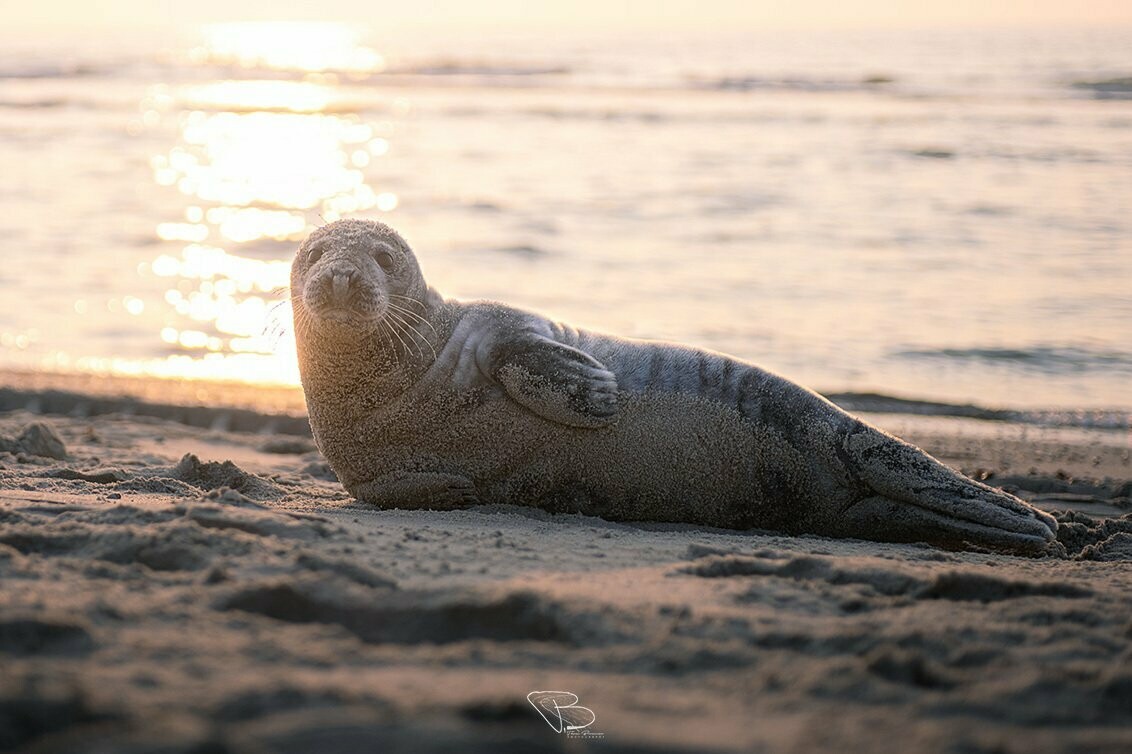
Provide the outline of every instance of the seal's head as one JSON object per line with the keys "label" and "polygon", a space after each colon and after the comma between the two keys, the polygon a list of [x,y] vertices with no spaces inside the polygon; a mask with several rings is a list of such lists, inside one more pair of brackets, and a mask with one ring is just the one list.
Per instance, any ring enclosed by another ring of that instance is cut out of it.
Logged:
{"label": "seal's head", "polygon": [[297,326],[311,326],[327,334],[361,334],[376,329],[398,299],[420,300],[425,288],[418,264],[409,246],[397,232],[381,222],[351,219],[337,221],[316,229],[300,247],[292,264],[291,275],[291,295]]}

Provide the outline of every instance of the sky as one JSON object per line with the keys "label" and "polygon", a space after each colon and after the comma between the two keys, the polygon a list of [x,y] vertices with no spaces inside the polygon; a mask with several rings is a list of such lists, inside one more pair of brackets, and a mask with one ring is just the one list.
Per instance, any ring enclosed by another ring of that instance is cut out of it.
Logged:
{"label": "sky", "polygon": [[103,28],[161,28],[230,20],[301,20],[346,21],[368,26],[407,27],[432,26],[492,27],[687,28],[715,29],[914,27],[1132,23],[1132,3],[1128,0],[871,0],[337,0],[317,2],[290,0],[105,0],[96,3],[89,0],[0,0],[0,17],[8,30],[61,30]]}

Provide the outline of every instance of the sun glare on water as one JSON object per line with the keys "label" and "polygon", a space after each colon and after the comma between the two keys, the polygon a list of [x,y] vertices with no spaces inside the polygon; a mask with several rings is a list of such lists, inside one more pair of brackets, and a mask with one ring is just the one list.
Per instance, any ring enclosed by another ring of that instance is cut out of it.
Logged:
{"label": "sun glare on water", "polygon": [[384,69],[384,58],[375,51],[359,43],[360,30],[347,24],[308,22],[250,22],[211,25],[205,28],[205,43],[189,52],[192,62],[294,71],[317,72],[331,71],[360,73],[374,73]]}
{"label": "sun glare on water", "polygon": [[374,74],[384,67],[382,56],[359,44],[357,30],[345,25],[321,23],[242,23],[208,27],[203,45],[192,50],[189,58],[205,70],[231,75],[225,67],[238,66],[241,75],[180,88],[158,87],[142,105],[144,125],[176,124],[177,141],[149,159],[156,190],[175,192],[183,206],[182,216],[164,218],[154,226],[161,250],[146,266],[144,273],[166,283],[163,300],[155,303],[164,313],[154,338],[168,354],[163,358],[137,361],[117,360],[106,366],[113,372],[175,378],[224,379],[259,383],[298,384],[298,377],[287,295],[290,262],[295,248],[313,226],[354,212],[394,210],[398,197],[373,186],[366,174],[389,149],[389,142],[342,100],[335,74]]}

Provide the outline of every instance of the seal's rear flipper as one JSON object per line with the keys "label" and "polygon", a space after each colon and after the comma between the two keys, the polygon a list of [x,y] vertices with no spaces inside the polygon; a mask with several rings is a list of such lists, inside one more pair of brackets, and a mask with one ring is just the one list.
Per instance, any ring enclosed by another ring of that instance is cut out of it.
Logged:
{"label": "seal's rear flipper", "polygon": [[842,511],[845,526],[862,527],[860,533],[852,535],[876,539],[889,538],[877,532],[888,532],[905,542],[915,532],[924,532],[918,539],[943,543],[968,542],[997,549],[1037,553],[1056,539],[1057,523],[1053,517],[1002,491],[970,479],[941,463],[920,449],[866,424],[862,423],[845,437],[842,447],[853,473],[875,496],[867,495]]}
{"label": "seal's rear flipper", "polygon": [[1040,555],[1047,551],[1056,538],[1055,533],[1037,518],[1017,517],[1012,527],[994,526],[967,519],[958,518],[910,503],[877,495],[861,499],[846,508],[829,529],[819,532],[832,536],[861,538],[876,541],[909,542],[925,542],[949,548],[966,549],[972,545],[993,550],[1029,555]]}

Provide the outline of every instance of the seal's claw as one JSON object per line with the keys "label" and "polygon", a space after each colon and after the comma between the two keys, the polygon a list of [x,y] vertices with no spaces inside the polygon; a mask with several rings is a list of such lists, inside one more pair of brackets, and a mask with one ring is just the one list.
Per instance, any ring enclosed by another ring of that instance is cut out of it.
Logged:
{"label": "seal's claw", "polygon": [[590,428],[602,427],[611,423],[618,413],[618,385],[616,375],[587,353],[542,337],[529,337],[518,344],[511,343],[505,357],[492,373],[513,399],[546,419],[565,425]]}
{"label": "seal's claw", "polygon": [[606,369],[593,370],[584,382],[577,383],[580,388],[575,395],[577,405],[579,410],[596,416],[607,417],[615,415],[618,410],[618,388],[615,375]]}

